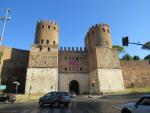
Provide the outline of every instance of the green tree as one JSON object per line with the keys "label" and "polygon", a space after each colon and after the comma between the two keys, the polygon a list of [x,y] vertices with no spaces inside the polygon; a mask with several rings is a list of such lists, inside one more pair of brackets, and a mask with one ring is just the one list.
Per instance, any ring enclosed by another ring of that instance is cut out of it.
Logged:
{"label": "green tree", "polygon": [[133,55],[133,60],[140,60],[140,57],[136,55],[134,57]]}
{"label": "green tree", "polygon": [[113,48],[117,49],[119,52],[120,53],[121,53],[125,52],[124,47],[117,45],[113,45]]}
{"label": "green tree", "polygon": [[150,41],[146,42],[142,47],[142,49],[149,50],[150,50]]}
{"label": "green tree", "polygon": [[132,56],[129,55],[131,54],[126,53],[122,58],[122,60],[133,60]]}
{"label": "green tree", "polygon": [[145,55],[144,60],[150,60],[150,54],[146,56]]}

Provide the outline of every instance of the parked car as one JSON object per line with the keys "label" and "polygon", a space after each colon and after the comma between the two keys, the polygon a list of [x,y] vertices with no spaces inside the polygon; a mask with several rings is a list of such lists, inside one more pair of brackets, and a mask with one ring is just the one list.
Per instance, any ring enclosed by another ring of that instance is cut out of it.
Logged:
{"label": "parked car", "polygon": [[139,101],[126,104],[122,105],[122,109],[121,113],[150,113],[150,95],[146,95],[148,96],[144,96],[140,99],[139,100]]}
{"label": "parked car", "polygon": [[74,91],[70,91],[69,93],[71,98],[75,98],[76,97],[76,93]]}
{"label": "parked car", "polygon": [[14,94],[6,94],[2,93],[4,94],[0,94],[0,102],[7,102],[14,103],[16,100],[16,98]]}
{"label": "parked car", "polygon": [[71,101],[71,99],[68,93],[66,92],[49,92],[49,93],[41,97],[40,96],[39,103],[40,107],[41,107],[45,104],[55,105],[60,106],[62,104],[64,104],[67,108],[68,106]]}

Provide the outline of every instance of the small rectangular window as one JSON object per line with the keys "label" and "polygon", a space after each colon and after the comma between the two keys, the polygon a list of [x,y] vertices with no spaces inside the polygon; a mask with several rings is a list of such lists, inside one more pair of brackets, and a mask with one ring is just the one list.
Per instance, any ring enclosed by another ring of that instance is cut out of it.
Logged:
{"label": "small rectangular window", "polygon": [[67,57],[65,57],[65,60],[67,60]]}

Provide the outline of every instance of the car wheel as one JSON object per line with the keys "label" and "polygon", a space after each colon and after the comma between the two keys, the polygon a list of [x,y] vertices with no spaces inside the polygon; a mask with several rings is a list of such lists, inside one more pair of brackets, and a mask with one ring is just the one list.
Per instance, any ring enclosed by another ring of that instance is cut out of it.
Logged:
{"label": "car wheel", "polygon": [[127,109],[123,109],[121,113],[132,113]]}
{"label": "car wheel", "polygon": [[39,101],[39,106],[42,107],[43,107],[44,104],[43,101]]}

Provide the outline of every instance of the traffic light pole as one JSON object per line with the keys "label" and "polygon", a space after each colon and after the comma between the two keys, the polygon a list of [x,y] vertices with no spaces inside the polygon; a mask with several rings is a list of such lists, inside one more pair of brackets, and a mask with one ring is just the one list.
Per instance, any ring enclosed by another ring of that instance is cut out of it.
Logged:
{"label": "traffic light pole", "polygon": [[137,43],[127,42],[130,44],[141,45],[149,49],[150,49],[150,47],[143,44]]}
{"label": "traffic light pole", "polygon": [[128,44],[131,44],[140,45],[146,48],[150,49],[150,47],[146,45],[138,43],[129,42],[129,40],[128,36],[124,37],[122,39],[122,45],[124,46],[128,46]]}

